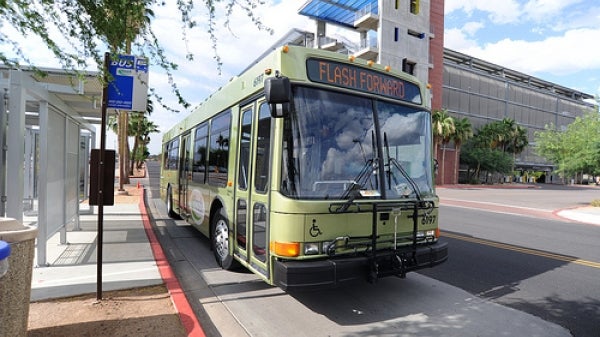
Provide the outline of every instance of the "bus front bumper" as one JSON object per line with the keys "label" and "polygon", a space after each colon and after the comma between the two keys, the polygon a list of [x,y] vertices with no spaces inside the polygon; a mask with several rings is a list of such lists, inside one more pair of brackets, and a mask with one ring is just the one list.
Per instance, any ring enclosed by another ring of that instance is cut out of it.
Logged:
{"label": "bus front bumper", "polygon": [[406,272],[432,267],[446,261],[448,257],[448,250],[447,243],[439,241],[432,245],[418,245],[414,260],[405,262],[401,271],[397,269],[391,268],[389,261],[396,258],[395,254],[390,251],[377,253],[376,261],[370,256],[333,257],[325,260],[306,261],[275,261],[274,268],[274,284],[286,291],[318,290],[336,287],[349,282],[359,280],[373,280],[373,270],[375,265],[378,269],[375,278],[394,275],[401,276]]}

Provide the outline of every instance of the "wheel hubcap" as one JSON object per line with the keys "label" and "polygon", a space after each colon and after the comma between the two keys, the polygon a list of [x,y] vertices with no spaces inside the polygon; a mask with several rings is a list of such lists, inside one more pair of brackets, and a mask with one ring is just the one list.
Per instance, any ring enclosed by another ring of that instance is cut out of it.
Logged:
{"label": "wheel hubcap", "polygon": [[228,243],[228,229],[227,225],[225,221],[219,220],[215,227],[215,240],[214,238],[215,246],[215,250],[222,260],[226,258],[229,252]]}

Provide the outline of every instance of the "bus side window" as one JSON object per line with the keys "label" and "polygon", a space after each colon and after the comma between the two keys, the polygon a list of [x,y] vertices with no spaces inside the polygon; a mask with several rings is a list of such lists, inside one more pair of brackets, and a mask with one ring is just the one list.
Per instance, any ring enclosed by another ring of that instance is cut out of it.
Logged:
{"label": "bus side window", "polygon": [[208,176],[208,183],[213,186],[224,187],[227,185],[227,176],[229,152],[229,145],[231,125],[231,113],[229,110],[218,115],[212,120],[210,128],[210,142]]}
{"label": "bus side window", "polygon": [[168,147],[167,158],[165,164],[167,169],[171,170],[175,170],[178,168],[179,158],[179,139],[175,139],[170,142],[169,141]]}
{"label": "bus side window", "polygon": [[238,186],[241,190],[246,190],[248,187],[249,166],[250,154],[251,134],[252,120],[252,109],[247,109],[242,112],[240,147],[239,159]]}
{"label": "bus side window", "polygon": [[270,155],[271,133],[271,117],[270,110],[267,104],[263,103],[260,107],[259,116],[257,138],[256,164],[255,187],[256,191],[262,192],[266,193],[270,174]]}
{"label": "bus side window", "polygon": [[197,183],[205,183],[206,169],[206,156],[208,137],[208,128],[207,123],[202,123],[196,130],[194,140],[193,168],[193,175],[192,180]]}
{"label": "bus side window", "polygon": [[163,155],[163,161],[162,163],[163,169],[167,170],[168,169],[169,155],[169,144],[171,143],[166,143],[165,145],[164,143],[162,155]]}

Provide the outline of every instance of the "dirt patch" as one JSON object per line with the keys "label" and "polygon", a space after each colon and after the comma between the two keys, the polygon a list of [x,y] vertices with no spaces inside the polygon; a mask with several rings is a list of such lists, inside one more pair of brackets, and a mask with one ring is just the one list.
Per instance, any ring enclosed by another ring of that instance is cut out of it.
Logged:
{"label": "dirt patch", "polygon": [[150,287],[118,291],[106,292],[103,300],[97,302],[95,294],[58,299],[50,301],[34,302],[30,304],[30,310],[27,336],[31,337],[86,336],[103,337],[124,336],[154,336],[158,337],[169,336],[187,336],[166,289],[163,285]]}

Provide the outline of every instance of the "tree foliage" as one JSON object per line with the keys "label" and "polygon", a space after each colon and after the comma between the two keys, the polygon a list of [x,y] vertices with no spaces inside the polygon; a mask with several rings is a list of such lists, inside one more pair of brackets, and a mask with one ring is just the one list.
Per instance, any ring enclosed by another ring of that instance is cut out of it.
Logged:
{"label": "tree foliage", "polygon": [[586,173],[596,175],[600,175],[600,115],[596,112],[589,112],[584,115],[576,118],[574,122],[568,125],[564,131],[560,131],[552,124],[546,126],[544,131],[540,131],[535,133],[536,146],[535,151],[541,156],[557,165],[556,172],[568,176],[572,176],[578,173]]}
{"label": "tree foliage", "polygon": [[471,140],[466,143],[461,152],[460,161],[468,166],[468,181],[480,180],[481,173],[486,173],[486,182],[489,173],[493,175],[498,174],[509,174],[513,171],[515,158],[516,154],[521,153],[528,144],[527,135],[527,129],[519,125],[513,120],[505,117],[503,120],[489,123],[484,125],[479,129]]}
{"label": "tree foliage", "polygon": [[[131,41],[131,53],[148,57],[152,64],[157,65],[165,71],[172,90],[182,107],[187,108],[191,105],[181,94],[174,80],[173,73],[178,68],[177,64],[170,61],[151,26],[154,15],[152,8],[160,9],[167,4],[161,0],[81,0],[35,1],[9,0],[0,2],[0,27],[7,25],[13,26],[21,36],[16,38],[7,35],[4,30],[0,29],[0,43],[10,46],[17,59],[11,59],[4,53],[0,51],[0,63],[14,67],[19,67],[21,63],[31,64],[28,54],[19,47],[19,40],[30,35],[38,36],[54,55],[63,69],[75,72],[90,68],[95,63],[97,69],[103,69],[104,53],[108,50],[113,54],[125,51],[125,41]],[[199,27],[195,10],[196,5],[204,6],[207,15],[201,19],[210,37],[217,67],[220,71],[222,62],[217,49],[217,8],[220,3],[225,9],[225,25],[229,27],[229,19],[234,9],[242,9],[259,29],[272,33],[254,13],[257,5],[263,4],[262,0],[176,0],[181,22],[181,34],[187,45],[187,35],[190,30]],[[167,110],[178,111],[163,104],[163,99],[154,89],[149,88],[155,100]],[[195,56],[186,49],[186,59],[191,62]],[[57,30],[58,37],[49,33]]]}
{"label": "tree foliage", "polygon": [[[434,110],[432,113],[432,122],[433,138],[435,155],[436,159],[438,156],[437,152],[440,145],[444,145],[450,142],[455,132],[454,118],[449,115],[446,110]],[[441,175],[442,179],[441,183],[444,184],[445,170],[445,153],[446,155],[445,147],[442,147],[442,156]]]}
{"label": "tree foliage", "polygon": [[488,181],[488,174],[508,174],[511,170],[513,163],[513,161],[510,155],[500,150],[489,147],[485,147],[477,146],[477,141],[469,141],[463,146],[460,157],[460,161],[467,166],[467,180],[471,182],[477,182],[481,181],[481,174],[485,174],[485,181]]}

